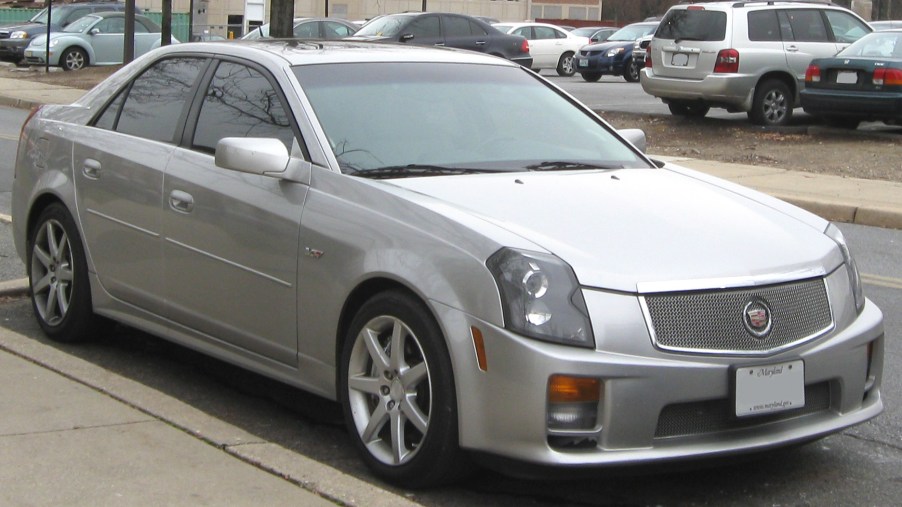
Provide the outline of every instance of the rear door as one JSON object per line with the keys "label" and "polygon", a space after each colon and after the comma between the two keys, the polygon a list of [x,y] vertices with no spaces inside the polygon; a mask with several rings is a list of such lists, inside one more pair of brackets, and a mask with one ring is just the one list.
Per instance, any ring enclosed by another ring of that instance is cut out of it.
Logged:
{"label": "rear door", "polygon": [[727,16],[724,11],[707,9],[699,6],[685,9],[671,9],[665,16],[657,30],[651,45],[654,75],[682,79],[702,80],[713,71],[719,51],[730,47],[727,37]]}
{"label": "rear door", "polygon": [[487,32],[466,17],[452,14],[446,14],[441,17],[442,21],[442,32],[444,36],[444,41],[446,46],[456,48],[480,52],[486,52],[487,36]]}
{"label": "rear door", "polygon": [[795,77],[800,88],[804,87],[805,72],[812,59],[823,57],[832,57],[838,51],[836,43],[832,39],[832,35],[827,26],[825,17],[820,9],[780,9],[778,13],[784,40],[784,49],[789,68]]}

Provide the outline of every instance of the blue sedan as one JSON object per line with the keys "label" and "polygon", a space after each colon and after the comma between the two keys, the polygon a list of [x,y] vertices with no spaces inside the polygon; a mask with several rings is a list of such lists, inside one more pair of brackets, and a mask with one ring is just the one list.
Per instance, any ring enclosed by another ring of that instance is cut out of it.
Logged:
{"label": "blue sedan", "polygon": [[574,66],[586,82],[597,82],[602,76],[606,74],[623,76],[627,82],[637,82],[639,78],[639,67],[633,62],[633,47],[637,39],[655,32],[659,22],[642,22],[625,26],[613,34],[604,42],[583,46],[573,60]]}
{"label": "blue sedan", "polygon": [[[87,15],[72,23],[61,31],[50,33],[49,50],[46,35],[35,37],[25,51],[25,62],[30,65],[44,65],[49,61],[49,65],[60,66],[64,70],[77,70],[89,65],[114,65],[123,63],[125,22],[124,13],[111,11]],[[141,15],[136,15],[134,26],[135,35],[134,56],[137,57],[161,45],[161,28],[152,21]],[[179,42],[173,37],[172,42]]]}
{"label": "blue sedan", "polygon": [[841,127],[856,128],[861,121],[881,121],[891,124],[902,123],[902,29],[869,33],[833,57],[813,60],[807,69],[805,88],[801,92],[801,105],[807,113],[823,118],[830,123]]}

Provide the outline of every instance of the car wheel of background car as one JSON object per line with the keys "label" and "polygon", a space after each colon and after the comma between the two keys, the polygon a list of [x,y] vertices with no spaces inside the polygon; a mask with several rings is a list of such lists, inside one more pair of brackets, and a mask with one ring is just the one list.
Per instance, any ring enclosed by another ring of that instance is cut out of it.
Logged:
{"label": "car wheel of background car", "polygon": [[458,478],[463,470],[464,456],[458,445],[457,407],[452,368],[443,336],[437,324],[423,304],[405,292],[391,291],[377,295],[364,304],[353,320],[343,345],[339,386],[346,423],[357,447],[369,467],[384,480],[407,487],[426,487],[448,482]]}
{"label": "car wheel of background car", "polygon": [[844,117],[826,117],[825,120],[827,124],[834,127],[853,130],[859,128],[860,120],[854,118]]}
{"label": "car wheel of background car", "polygon": [[54,340],[65,342],[83,341],[97,331],[100,318],[93,313],[85,253],[75,223],[66,209],[60,204],[52,204],[42,211],[33,230],[28,246],[28,273],[33,306],[38,322],[46,334]]}
{"label": "car wheel of background car", "polygon": [[65,71],[78,70],[86,66],[87,64],[87,54],[82,49],[75,47],[70,47],[64,51],[60,57],[60,65]]}
{"label": "car wheel of background car", "polygon": [[589,82],[596,82],[600,79],[602,75],[601,73],[591,72],[587,72],[585,73],[581,73],[582,78],[586,81]]}
{"label": "car wheel of background car", "polygon": [[772,126],[787,125],[792,115],[793,99],[789,88],[783,81],[776,79],[770,79],[761,83],[756,90],[752,108],[748,115],[752,122],[759,125]]}
{"label": "car wheel of background car", "polygon": [[678,116],[697,117],[703,117],[710,111],[710,106],[702,102],[696,101],[672,101],[667,104],[672,115]]}
{"label": "car wheel of background car", "polygon": [[567,52],[562,55],[559,60],[557,67],[557,72],[559,76],[569,77],[575,75],[575,68],[573,62],[574,53]]}
{"label": "car wheel of background car", "polygon": [[625,67],[624,76],[623,74],[624,79],[628,82],[639,82],[639,69],[634,59],[630,59],[630,60]]}

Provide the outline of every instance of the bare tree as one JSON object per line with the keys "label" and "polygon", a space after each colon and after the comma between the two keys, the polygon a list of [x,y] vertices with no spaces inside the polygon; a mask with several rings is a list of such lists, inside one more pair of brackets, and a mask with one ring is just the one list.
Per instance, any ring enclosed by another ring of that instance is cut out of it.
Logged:
{"label": "bare tree", "polygon": [[293,36],[294,0],[271,0],[270,19],[270,36],[277,38],[289,38]]}

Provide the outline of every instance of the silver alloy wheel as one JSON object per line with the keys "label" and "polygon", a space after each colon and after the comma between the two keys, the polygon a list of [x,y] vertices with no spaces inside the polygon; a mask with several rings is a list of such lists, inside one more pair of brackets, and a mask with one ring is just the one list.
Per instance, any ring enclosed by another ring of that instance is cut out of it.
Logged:
{"label": "silver alloy wheel", "polygon": [[74,265],[70,241],[62,224],[56,220],[51,219],[43,222],[35,238],[31,258],[31,288],[36,308],[42,320],[53,327],[61,323],[69,312],[74,278]]}
{"label": "silver alloy wheel", "polygon": [[575,55],[568,54],[561,57],[559,64],[558,74],[567,77],[571,76],[575,74],[575,69],[573,59]]}
{"label": "silver alloy wheel", "polygon": [[359,437],[373,457],[384,464],[399,465],[407,463],[417,454],[429,428],[432,400],[432,386],[427,362],[421,344],[408,325],[396,317],[380,316],[369,321],[356,336],[349,362],[347,375],[349,404]]}
{"label": "silver alloy wheel", "polygon": [[86,56],[81,50],[71,49],[66,51],[62,58],[64,59],[63,66],[65,70],[78,70],[84,67]]}
{"label": "silver alloy wheel", "polygon": [[764,117],[769,124],[781,124],[787,113],[788,108],[787,101],[787,97],[778,89],[772,89],[767,92],[762,103]]}

